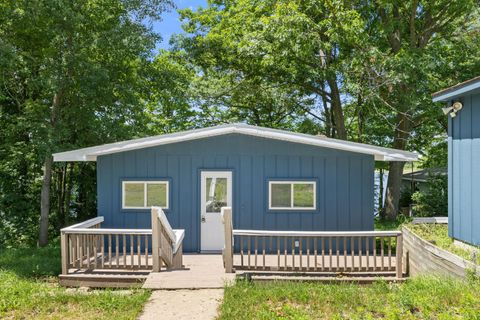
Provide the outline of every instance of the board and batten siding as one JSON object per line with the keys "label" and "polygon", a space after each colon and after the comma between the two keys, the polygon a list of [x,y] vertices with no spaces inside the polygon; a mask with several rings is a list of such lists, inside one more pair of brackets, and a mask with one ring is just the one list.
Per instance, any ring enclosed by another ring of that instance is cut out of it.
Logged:
{"label": "board and batten siding", "polygon": [[454,238],[468,242],[476,245],[480,245],[480,138],[480,93],[469,94],[457,99],[463,103],[463,108],[457,114],[455,118],[449,117],[448,148],[448,189],[449,235]]}
{"label": "board and batten siding", "polygon": [[[226,135],[195,140],[108,155],[98,156],[97,163],[98,215],[105,217],[104,227],[120,228],[150,228],[150,210],[132,209],[122,210],[121,182],[126,179],[149,180],[169,179],[170,185],[170,207],[165,212],[173,228],[185,229],[184,251],[193,252],[200,250],[200,171],[205,170],[213,170],[232,171],[233,179],[232,205],[233,211],[233,225],[235,229],[344,231],[353,230],[373,230],[374,194],[374,156],[362,154],[237,134]],[[272,211],[268,209],[268,179],[314,179],[317,183],[317,207],[315,211]]]}

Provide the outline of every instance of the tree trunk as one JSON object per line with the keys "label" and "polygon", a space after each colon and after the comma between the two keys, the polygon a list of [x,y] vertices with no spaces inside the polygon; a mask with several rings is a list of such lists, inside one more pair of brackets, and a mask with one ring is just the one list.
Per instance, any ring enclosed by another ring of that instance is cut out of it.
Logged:
{"label": "tree trunk", "polygon": [[337,84],[336,77],[332,77],[334,78],[328,79],[328,84],[330,88],[331,92],[331,110],[333,117],[335,123],[334,126],[336,133],[335,138],[347,140],[347,135],[345,126],[345,122],[342,108],[340,96],[340,92]]}
{"label": "tree trunk", "polygon": [[50,153],[45,158],[43,168],[43,176],[41,192],[41,208],[40,223],[39,240],[38,242],[39,246],[46,246],[48,243],[48,232],[50,204],[50,195],[51,179],[53,159]]}
{"label": "tree trunk", "polygon": [[[38,246],[46,246],[48,243],[48,229],[49,223],[50,201],[50,195],[53,159],[50,148],[51,144],[49,141],[49,147],[46,152],[43,168],[43,176],[41,192],[41,207],[40,220],[39,237]],[[60,105],[63,94],[63,90],[61,90],[53,96],[53,100],[50,117],[50,123],[49,123],[51,132],[53,133],[56,125],[57,112]]]}
{"label": "tree trunk", "polygon": [[357,124],[358,122],[357,129],[357,136],[358,134],[357,142],[363,143],[364,118],[362,108],[363,103],[362,98],[359,94],[359,96],[357,99]]}
{"label": "tree trunk", "polygon": [[68,164],[66,163],[65,165],[60,168],[60,171],[58,175],[59,182],[59,186],[57,191],[58,193],[57,198],[58,196],[58,225],[62,228],[65,224],[66,219],[65,217],[66,213],[65,208],[65,201],[67,189],[67,174]]}
{"label": "tree trunk", "polygon": [[[404,162],[389,162],[389,170],[387,186],[387,192],[385,204],[385,213],[387,218],[393,220],[396,218],[399,208],[400,193],[404,164]],[[397,126],[395,132],[393,147],[400,150],[405,150],[410,128],[410,124],[408,119],[404,113],[398,113],[396,122]]]}
{"label": "tree trunk", "polygon": [[328,137],[332,137],[332,127],[330,109],[328,104],[328,100],[326,92],[325,91],[323,83],[322,85],[322,91],[321,95],[323,107],[323,112],[325,120],[325,135]]}
{"label": "tree trunk", "polygon": [[385,213],[386,217],[390,220],[395,220],[399,211],[399,203],[400,197],[402,176],[405,163],[403,162],[389,162],[389,170],[387,186],[387,191],[385,205]]}
{"label": "tree trunk", "polygon": [[71,195],[72,193],[73,183],[74,167],[75,163],[72,162],[67,165],[68,171],[67,170],[68,176],[68,181],[65,198],[65,210],[64,208],[65,216],[64,225],[61,227],[64,227],[69,224],[70,212]]}

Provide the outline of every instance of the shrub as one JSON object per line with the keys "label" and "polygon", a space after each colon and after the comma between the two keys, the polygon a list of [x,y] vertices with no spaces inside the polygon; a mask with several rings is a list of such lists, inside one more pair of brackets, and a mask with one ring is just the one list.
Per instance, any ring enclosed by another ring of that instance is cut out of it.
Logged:
{"label": "shrub", "polygon": [[412,198],[415,204],[415,214],[418,216],[428,217],[431,216],[448,216],[448,182],[446,176],[437,176],[428,179],[427,184],[427,189],[424,191],[418,191],[413,194]]}

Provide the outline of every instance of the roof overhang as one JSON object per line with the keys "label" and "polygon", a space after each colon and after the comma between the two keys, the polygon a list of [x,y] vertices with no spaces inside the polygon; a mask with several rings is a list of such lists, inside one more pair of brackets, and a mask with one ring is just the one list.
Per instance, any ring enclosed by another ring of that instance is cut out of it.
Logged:
{"label": "roof overhang", "polygon": [[96,161],[98,156],[158,146],[175,143],[200,139],[235,133],[264,138],[303,144],[352,152],[357,153],[373,155],[376,161],[418,161],[418,154],[400,150],[375,146],[319,136],[309,135],[268,128],[253,126],[242,124],[231,124],[201,129],[197,129],[181,132],[125,141],[80,149],[53,154],[54,161],[58,162],[69,161]]}
{"label": "roof overhang", "polygon": [[459,97],[468,93],[476,92],[480,92],[480,76],[442,90],[432,94],[432,98],[433,102],[438,102],[442,101],[445,102],[453,100]]}

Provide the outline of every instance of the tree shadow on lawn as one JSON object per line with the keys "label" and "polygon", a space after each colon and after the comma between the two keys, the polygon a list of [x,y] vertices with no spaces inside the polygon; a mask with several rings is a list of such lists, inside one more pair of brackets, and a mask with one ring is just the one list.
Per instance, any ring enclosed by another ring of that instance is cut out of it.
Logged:
{"label": "tree shadow on lawn", "polygon": [[0,270],[9,271],[15,273],[18,277],[25,278],[40,278],[56,276],[61,273],[61,256],[60,247],[56,246],[47,246],[49,247],[37,248],[38,247],[30,248],[0,248]]}

